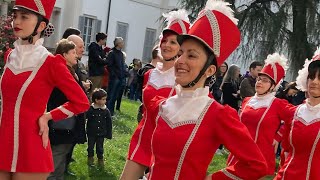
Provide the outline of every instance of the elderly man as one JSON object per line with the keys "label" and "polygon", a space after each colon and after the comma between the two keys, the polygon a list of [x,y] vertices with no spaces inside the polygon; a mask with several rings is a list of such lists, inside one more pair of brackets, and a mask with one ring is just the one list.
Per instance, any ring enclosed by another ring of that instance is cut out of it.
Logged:
{"label": "elderly man", "polygon": [[115,102],[118,96],[118,93],[121,87],[122,81],[125,75],[124,72],[124,56],[122,50],[124,46],[124,42],[122,37],[116,37],[114,41],[114,47],[109,53],[107,59],[107,66],[109,73],[109,84],[108,89],[107,106],[112,116],[113,114],[114,116],[114,110]]}
{"label": "elderly man", "polygon": [[76,51],[78,58],[78,64],[74,67],[77,75],[79,76],[79,78],[82,82],[82,84],[86,91],[88,91],[90,88],[91,83],[88,79],[88,75],[84,65],[81,61],[82,55],[83,57],[84,49],[84,43],[81,37],[77,35],[70,35],[67,39],[70,41],[74,42],[76,46]]}

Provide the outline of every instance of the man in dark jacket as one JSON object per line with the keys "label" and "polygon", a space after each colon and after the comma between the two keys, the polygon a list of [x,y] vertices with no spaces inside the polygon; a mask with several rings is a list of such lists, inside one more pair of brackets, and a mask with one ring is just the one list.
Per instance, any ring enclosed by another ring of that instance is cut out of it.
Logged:
{"label": "man in dark jacket", "polygon": [[115,102],[118,96],[118,93],[121,87],[122,81],[124,77],[124,67],[123,62],[124,64],[124,58],[122,50],[123,46],[124,48],[124,43],[123,38],[119,37],[116,37],[114,41],[114,47],[109,53],[107,59],[107,66],[109,73],[109,82],[108,91],[107,102],[107,106],[112,116],[113,116],[114,112],[114,110]]}
{"label": "man in dark jacket", "polygon": [[[139,88],[140,92],[141,91],[139,94],[141,95],[139,99],[140,99],[141,102],[143,102],[142,99],[142,95],[144,83],[144,74],[150,70],[156,67],[157,63],[161,61],[161,57],[159,55],[159,46],[155,46],[152,51],[152,58],[150,62],[151,63],[146,64],[145,66],[138,70],[137,77],[137,81]],[[140,122],[142,118],[143,114],[143,104],[141,104],[138,111],[137,117],[137,121]]]}
{"label": "man in dark jacket", "polygon": [[101,32],[96,34],[96,42],[92,42],[89,46],[89,52],[88,56],[89,56],[88,62],[89,70],[89,77],[92,82],[92,90],[94,90],[96,88],[101,88],[102,84],[102,81],[104,73],[104,67],[106,64],[106,59],[104,50],[102,48],[102,44],[103,46],[106,42],[107,36],[105,33],[101,33]]}
{"label": "man in dark jacket", "polygon": [[258,61],[255,61],[251,63],[249,69],[249,73],[246,74],[241,82],[240,87],[240,94],[241,98],[249,97],[254,96],[255,92],[256,92],[255,89],[256,78],[258,77],[258,73],[262,70],[263,65],[262,63]]}

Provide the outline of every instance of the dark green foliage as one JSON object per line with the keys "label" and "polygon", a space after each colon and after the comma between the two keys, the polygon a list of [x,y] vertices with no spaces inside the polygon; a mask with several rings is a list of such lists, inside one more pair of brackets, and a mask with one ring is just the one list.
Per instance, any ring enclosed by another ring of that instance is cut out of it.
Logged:
{"label": "dark green foliage", "polygon": [[[227,0],[235,11],[235,15],[239,20],[238,27],[240,28],[242,35],[242,42],[234,58],[235,63],[240,64],[239,59],[244,66],[248,66],[251,61],[257,60],[261,61],[265,59],[268,54],[275,52],[279,52],[287,55],[291,63],[290,68],[290,72],[294,77],[302,66],[306,58],[311,58],[314,51],[320,42],[320,9],[320,0],[249,0],[245,3],[240,4],[239,1],[233,0]],[[191,12],[191,15],[195,17],[200,10],[205,6],[206,0],[180,0],[181,5]]]}

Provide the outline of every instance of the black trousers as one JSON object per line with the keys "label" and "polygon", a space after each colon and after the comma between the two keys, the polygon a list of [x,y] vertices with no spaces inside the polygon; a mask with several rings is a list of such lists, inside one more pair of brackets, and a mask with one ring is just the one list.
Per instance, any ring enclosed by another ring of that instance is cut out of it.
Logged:
{"label": "black trousers", "polygon": [[69,164],[70,164],[72,157],[73,151],[76,144],[73,144],[71,148],[70,149],[70,150],[66,156],[66,169],[67,169]]}
{"label": "black trousers", "polygon": [[94,147],[96,144],[96,152],[98,159],[103,159],[103,154],[104,150],[103,146],[104,142],[104,137],[102,136],[89,136],[88,134],[88,146],[87,150],[88,154],[88,157],[93,157],[94,155]]}

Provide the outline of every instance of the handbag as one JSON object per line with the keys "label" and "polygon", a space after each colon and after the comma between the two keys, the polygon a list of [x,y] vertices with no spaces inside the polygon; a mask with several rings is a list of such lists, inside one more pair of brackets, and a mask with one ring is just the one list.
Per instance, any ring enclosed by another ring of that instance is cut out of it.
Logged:
{"label": "handbag", "polygon": [[55,122],[52,123],[52,127],[53,129],[62,130],[72,130],[74,128],[75,124],[76,121],[75,116],[73,116],[68,118]]}

